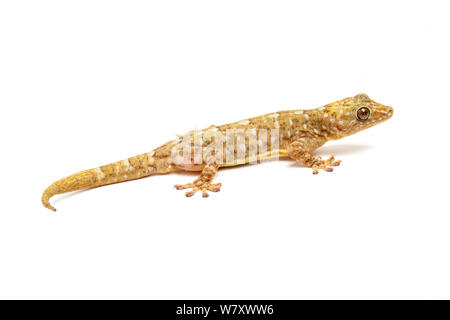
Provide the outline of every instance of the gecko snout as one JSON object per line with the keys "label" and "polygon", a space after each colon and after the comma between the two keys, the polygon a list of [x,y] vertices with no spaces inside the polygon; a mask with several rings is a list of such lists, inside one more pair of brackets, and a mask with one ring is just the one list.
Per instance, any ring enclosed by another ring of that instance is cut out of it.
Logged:
{"label": "gecko snout", "polygon": [[393,115],[394,110],[393,107],[389,106],[387,106],[387,114],[388,118],[391,118]]}
{"label": "gecko snout", "polygon": [[392,117],[393,113],[393,108],[390,106],[383,106],[378,109],[378,115],[381,120],[386,120]]}

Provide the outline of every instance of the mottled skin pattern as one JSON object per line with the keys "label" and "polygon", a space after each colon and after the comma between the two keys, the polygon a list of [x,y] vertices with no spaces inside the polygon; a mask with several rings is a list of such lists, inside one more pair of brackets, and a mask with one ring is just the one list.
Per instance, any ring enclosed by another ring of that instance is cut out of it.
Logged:
{"label": "mottled skin pattern", "polygon": [[[220,192],[221,183],[213,184],[212,180],[220,167],[239,165],[281,156],[287,156],[295,160],[300,164],[312,168],[314,174],[318,173],[320,169],[327,171],[333,171],[333,167],[339,165],[340,161],[335,159],[333,155],[328,159],[324,160],[311,154],[315,150],[330,140],[337,140],[373,126],[390,118],[393,113],[393,109],[373,101],[366,94],[361,94],[314,109],[283,111],[269,114],[219,126],[211,126],[199,132],[193,131],[186,136],[195,149],[194,134],[225,133],[229,130],[256,130],[255,138],[259,145],[264,138],[267,143],[267,148],[262,150],[258,148],[254,153],[250,152],[251,145],[247,136],[245,142],[231,150],[225,150],[224,154],[216,154],[211,148],[215,142],[214,138],[202,142],[199,147],[206,154],[200,162],[195,164],[193,160],[182,163],[173,160],[172,149],[181,144],[181,139],[173,140],[148,153],[96,168],[83,171],[57,181],[47,188],[43,193],[42,200],[43,205],[51,210],[56,211],[54,207],[50,205],[49,200],[53,195],[137,179],[155,174],[163,174],[176,170],[201,171],[200,176],[192,183],[174,186],[178,189],[192,189],[185,194],[189,197],[200,191],[204,197],[208,197],[208,191]],[[240,147],[245,153],[244,161],[225,162],[225,153],[230,152],[235,155]],[[278,139],[271,141],[276,131]],[[268,135],[261,135],[260,132],[266,132]]]}

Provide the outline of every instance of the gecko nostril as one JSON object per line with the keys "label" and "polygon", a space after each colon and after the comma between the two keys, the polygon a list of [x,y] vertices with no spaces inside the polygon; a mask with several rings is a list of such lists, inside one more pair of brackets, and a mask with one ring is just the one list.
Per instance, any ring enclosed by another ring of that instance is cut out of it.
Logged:
{"label": "gecko nostril", "polygon": [[385,112],[386,117],[389,118],[393,115],[393,108],[389,106],[386,107],[387,110]]}

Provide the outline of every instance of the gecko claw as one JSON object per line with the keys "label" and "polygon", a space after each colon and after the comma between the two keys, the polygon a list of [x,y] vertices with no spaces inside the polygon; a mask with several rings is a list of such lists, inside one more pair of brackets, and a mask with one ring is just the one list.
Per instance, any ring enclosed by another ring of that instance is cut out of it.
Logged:
{"label": "gecko claw", "polygon": [[197,190],[193,189],[193,190],[186,192],[185,195],[187,197],[191,197],[195,194]]}

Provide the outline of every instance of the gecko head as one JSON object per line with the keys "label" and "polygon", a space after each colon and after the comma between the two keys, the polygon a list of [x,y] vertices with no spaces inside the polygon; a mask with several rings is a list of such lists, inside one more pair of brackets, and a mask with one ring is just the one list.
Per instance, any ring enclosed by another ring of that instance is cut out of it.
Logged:
{"label": "gecko head", "polygon": [[355,96],[338,101],[326,107],[325,111],[327,115],[326,119],[329,136],[333,139],[337,139],[354,134],[358,132],[383,122],[392,117],[393,113],[393,107],[383,105],[370,99],[368,95],[364,94],[359,94]]}

